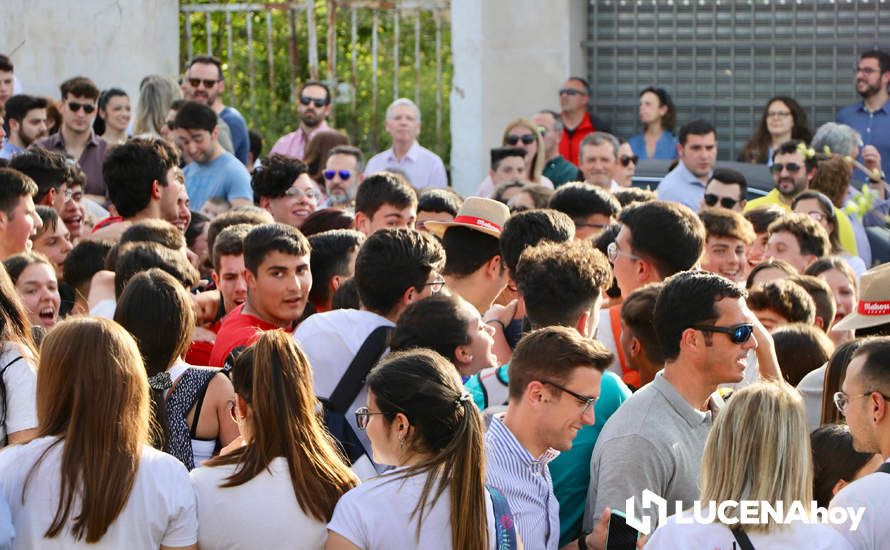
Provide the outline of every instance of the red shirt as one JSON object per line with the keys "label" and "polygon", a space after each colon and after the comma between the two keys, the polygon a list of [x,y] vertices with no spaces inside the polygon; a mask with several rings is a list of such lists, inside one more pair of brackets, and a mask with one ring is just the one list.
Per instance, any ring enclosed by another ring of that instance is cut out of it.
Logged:
{"label": "red shirt", "polygon": [[262,332],[279,328],[277,325],[265,321],[252,315],[242,313],[244,303],[229,313],[223,320],[210,356],[208,366],[223,367],[226,359],[231,351],[237,346],[249,346],[257,340]]}
{"label": "red shirt", "polygon": [[579,166],[580,143],[587,135],[597,130],[592,123],[589,113],[585,112],[584,116],[581,121],[575,129],[571,130],[567,127],[564,128],[559,145],[559,152],[561,156],[575,165]]}

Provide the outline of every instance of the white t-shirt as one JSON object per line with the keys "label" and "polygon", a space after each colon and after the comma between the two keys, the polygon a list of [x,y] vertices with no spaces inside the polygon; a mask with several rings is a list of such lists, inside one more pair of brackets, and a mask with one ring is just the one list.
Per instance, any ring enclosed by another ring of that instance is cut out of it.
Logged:
{"label": "white t-shirt", "polygon": [[296,498],[285,458],[277,457],[271,461],[268,468],[245,484],[225,488],[219,487],[235,471],[236,465],[196,468],[190,472],[198,503],[199,525],[198,535],[199,545],[203,550],[226,549],[251,549],[261,547],[265,549],[323,549],[327,536],[326,524],[304,513]]}
{"label": "white t-shirt", "polygon": [[890,508],[890,473],[876,472],[856,480],[843,488],[830,503],[830,507],[865,507],[865,512],[856,530],[851,530],[847,524],[835,527],[838,531],[850,544],[853,549],[871,549],[886,548],[890,539],[890,524],[887,520],[887,512]]}
{"label": "white t-shirt", "polygon": [[35,428],[38,424],[36,409],[36,371],[29,353],[23,354],[24,349],[16,344],[3,343],[0,358],[0,369],[5,368],[2,376],[5,387],[5,422],[0,423],[0,445],[4,445],[8,434],[28,429]]}
{"label": "white t-shirt", "polygon": [[[59,503],[60,471],[64,441],[51,448],[30,480],[23,504],[22,493],[24,483],[36,460],[59,438],[43,436],[24,445],[7,447],[0,455],[0,485],[11,510],[16,532],[15,548],[65,549],[74,548],[144,550],[156,550],[162,545],[173,547],[189,546],[196,543],[198,527],[194,494],[185,467],[173,457],[144,445],[133,487],[125,506],[98,543],[88,545],[84,540],[76,541],[67,530],[51,540],[43,537],[51,524]],[[69,520],[69,524],[80,509],[80,504],[76,499]]]}
{"label": "white t-shirt", "polygon": [[[732,550],[740,548],[729,528],[721,523],[693,524],[676,524],[676,516],[670,516],[665,524],[656,529],[646,545],[646,549],[666,549],[673,550],[683,548],[705,548],[709,550]],[[783,550],[801,548],[812,550],[849,550],[850,546],[836,531],[827,525],[817,524],[795,523],[769,533],[745,531],[756,550]]]}
{"label": "white t-shirt", "polygon": [[[328,529],[344,537],[363,550],[386,550],[408,548],[435,548],[439,550],[451,549],[450,492],[447,488],[432,507],[427,505],[420,532],[420,541],[416,537],[418,516],[410,517],[417,508],[426,476],[413,476],[406,479],[396,479],[399,469],[393,472],[367,481],[346,493],[338,502]],[[489,548],[496,548],[494,522],[491,499],[486,497],[486,517],[488,521]]]}

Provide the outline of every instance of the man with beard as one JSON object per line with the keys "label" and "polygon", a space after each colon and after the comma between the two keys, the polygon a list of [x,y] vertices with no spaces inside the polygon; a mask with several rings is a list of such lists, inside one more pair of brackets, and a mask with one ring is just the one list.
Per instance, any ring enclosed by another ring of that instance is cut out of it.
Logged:
{"label": "man with beard", "polygon": [[7,140],[0,152],[0,158],[7,160],[20,153],[35,141],[47,136],[47,115],[46,111],[47,103],[44,98],[25,95],[17,95],[8,99],[5,105],[7,130]]}
{"label": "man with beard", "polygon": [[805,159],[803,155],[799,150],[803,142],[796,140],[789,140],[778,147],[773,153],[773,163],[771,167],[775,188],[765,196],[756,198],[748,202],[745,208],[746,212],[757,207],[771,204],[780,206],[790,212],[792,202],[796,196],[808,188],[809,183],[815,175],[817,162],[815,158]]}
{"label": "man with beard", "polygon": [[326,124],[325,119],[330,115],[331,107],[331,98],[330,91],[327,85],[318,81],[309,81],[304,83],[299,92],[297,109],[301,122],[300,126],[294,131],[278,139],[269,154],[279,154],[289,157],[302,160],[306,146],[314,135],[318,132],[332,129]]}
{"label": "man with beard", "polygon": [[341,145],[335,147],[329,152],[324,171],[322,173],[328,201],[328,206],[343,209],[349,209],[353,207],[358,185],[364,180],[363,167],[363,155],[361,150],[356,147],[347,145]]}
{"label": "man with beard", "polygon": [[888,89],[890,82],[890,53],[878,50],[862,53],[856,71],[855,87],[857,92],[864,100],[843,108],[837,113],[836,121],[851,127],[860,132],[864,146],[872,145],[880,152],[882,172],[890,172],[890,100]]}

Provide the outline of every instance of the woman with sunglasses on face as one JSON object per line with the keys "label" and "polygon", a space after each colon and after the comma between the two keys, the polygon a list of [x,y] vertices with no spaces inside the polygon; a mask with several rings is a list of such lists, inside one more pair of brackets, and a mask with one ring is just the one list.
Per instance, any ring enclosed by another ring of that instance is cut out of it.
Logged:
{"label": "woman with sunglasses on face", "polygon": [[434,351],[421,349],[387,356],[368,376],[368,405],[355,411],[357,426],[366,431],[371,442],[374,462],[396,466],[392,470],[353,489],[338,502],[328,529],[327,550],[390,548],[484,549],[496,547],[495,522],[490,498],[484,486],[485,464],[481,415],[461,386],[453,365]]}
{"label": "woman with sunglasses on face", "polygon": [[766,103],[760,120],[751,138],[737,159],[741,162],[772,165],[773,151],[778,148],[781,144],[793,139],[809,143],[812,138],[812,133],[808,125],[806,112],[794,99],[784,96],[777,96],[772,98]]}
{"label": "woman with sunglasses on face", "polygon": [[0,456],[0,486],[12,510],[16,548],[66,549],[83,548],[143,550],[172,549],[196,549],[198,529],[194,496],[185,467],[173,457],[148,446],[150,418],[149,388],[140,352],[132,336],[111,320],[92,317],[79,317],[63,322],[45,338],[41,350],[36,389],[39,424],[37,437],[26,444],[7,448]]}
{"label": "woman with sunglasses on face", "polygon": [[673,133],[676,122],[676,109],[670,96],[665,89],[656,87],[648,87],[639,94],[639,118],[644,129],[642,133],[632,136],[628,140],[634,155],[643,160],[654,159],[663,159],[669,160],[677,158],[677,138]]}
{"label": "woman with sunglasses on face", "polygon": [[[519,118],[510,122],[506,127],[503,135],[502,146],[507,147],[518,147],[526,151],[525,160],[526,172],[524,180],[528,183],[541,185],[554,190],[553,182],[542,174],[546,161],[546,153],[542,130],[527,119]],[[493,197],[495,187],[490,174],[481,183],[475,194],[476,196]]]}
{"label": "woman with sunglasses on face", "polygon": [[239,425],[244,444],[227,454],[215,458],[190,473],[197,497],[199,514],[199,543],[202,549],[283,548],[321,549],[327,536],[325,524],[331,519],[336,504],[340,497],[357,484],[357,478],[347,466],[317,413],[317,402],[313,390],[312,371],[305,356],[289,334],[279,330],[264,332],[260,339],[237,358],[232,373],[235,395],[231,410]]}
{"label": "woman with sunglasses on face", "polygon": [[796,196],[792,203],[792,210],[797,213],[805,214],[819,223],[828,233],[831,246],[831,254],[844,258],[853,270],[857,277],[867,269],[863,260],[857,256],[849,253],[842,248],[839,238],[838,221],[838,215],[846,215],[842,212],[839,212],[828,197],[818,191],[807,190]]}

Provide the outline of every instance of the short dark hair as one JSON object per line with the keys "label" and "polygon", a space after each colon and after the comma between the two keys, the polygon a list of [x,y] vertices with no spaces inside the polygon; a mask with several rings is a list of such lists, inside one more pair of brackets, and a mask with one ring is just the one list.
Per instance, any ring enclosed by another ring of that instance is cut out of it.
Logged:
{"label": "short dark hair", "polygon": [[524,149],[517,147],[499,147],[490,149],[490,167],[492,171],[496,171],[501,162],[506,158],[513,157],[520,157],[524,159],[526,154]]}
{"label": "short dark hair", "polygon": [[154,242],[162,245],[171,250],[177,251],[185,247],[186,243],[184,235],[177,227],[166,221],[161,219],[146,219],[133,224],[122,233],[120,237],[120,244],[124,244],[130,242]]}
{"label": "short dark hair", "polygon": [[505,224],[500,237],[500,249],[502,260],[506,266],[511,277],[515,279],[516,268],[522,253],[526,248],[533,246],[543,241],[560,242],[565,242],[570,240],[574,237],[575,227],[571,218],[565,214],[551,209],[541,209],[521,212],[510,217]]}
{"label": "short dark hair", "polygon": [[171,168],[178,166],[178,155],[175,149],[163,139],[145,138],[134,138],[111,149],[103,162],[102,170],[110,199],[121,217],[130,218],[150,205],[152,186],[156,180],[161,187],[168,187],[167,174]]}
{"label": "short dark hair", "polygon": [[48,232],[52,233],[55,232],[61,220],[57,212],[53,207],[42,205],[36,205],[36,213],[42,222],[42,226],[35,235],[30,236],[32,241]]}
{"label": "short dark hair", "polygon": [[37,185],[37,191],[34,197],[35,202],[39,202],[53,189],[57,190],[67,181],[69,174],[68,157],[60,152],[47,150],[38,146],[34,146],[13,157],[9,162],[9,166],[32,178]]}
{"label": "short dark hair", "polygon": [[458,346],[470,344],[467,315],[463,310],[460,297],[446,294],[436,294],[410,304],[400,316],[392,335],[390,346],[392,351],[405,351],[415,348],[427,348],[435,351],[453,363],[455,362],[455,350]]}
{"label": "short dark hair", "polygon": [[325,162],[332,156],[337,154],[353,156],[356,160],[356,171],[359,172],[364,168],[364,157],[362,151],[357,147],[350,145],[337,145],[328,152]]}
{"label": "short dark hair", "polygon": [[249,224],[237,224],[225,228],[216,238],[212,250],[212,261],[214,270],[219,271],[220,265],[220,260],[222,256],[241,256],[244,252],[244,239],[254,226]]}
{"label": "short dark hair", "polygon": [[248,131],[249,145],[249,151],[253,156],[255,160],[260,158],[262,152],[263,140],[262,135],[256,131],[252,129]]}
{"label": "short dark hair", "polygon": [[[792,139],[780,144],[777,148],[773,150],[771,159],[774,161],[777,155],[782,154],[788,154],[799,153],[799,149],[808,145],[805,142],[800,140]],[[809,172],[815,168],[816,168],[819,161],[819,155],[813,155],[812,157],[802,154],[807,172]]]}
{"label": "short dark hair", "polygon": [[825,332],[814,326],[801,323],[791,323],[774,329],[771,333],[774,343],[777,358],[784,378],[792,387],[796,387],[807,374],[817,369],[828,361],[834,349],[834,345]]}
{"label": "short dark hair", "polygon": [[619,203],[622,208],[626,207],[633,203],[640,202],[640,203],[653,201],[658,199],[656,193],[648,189],[643,189],[634,187],[625,188],[619,189],[613,192],[613,195]]}
{"label": "short dark hair", "polygon": [[702,119],[698,119],[685,124],[680,128],[678,136],[680,145],[685,145],[689,135],[698,135],[702,136],[714,133],[716,137],[716,129],[713,124]]}
{"label": "short dark hair", "polygon": [[329,207],[312,212],[303,222],[300,226],[300,231],[307,237],[327,231],[338,229],[355,229],[355,218],[348,212],[338,208]]}
{"label": "short dark hair", "polygon": [[754,282],[757,275],[760,272],[767,269],[777,269],[783,272],[789,277],[797,274],[797,269],[787,262],[778,258],[770,258],[759,263],[752,267],[746,279],[746,288],[749,289],[754,286]]}
{"label": "short dark hair", "polygon": [[721,208],[706,208],[699,212],[699,217],[705,227],[706,233],[706,238],[715,237],[732,238],[740,240],[746,244],[750,244],[755,240],[756,235],[750,222],[743,216],[737,212]]}
{"label": "short dark hair", "polygon": [[820,224],[805,214],[790,213],[770,225],[768,229],[770,235],[780,232],[787,232],[794,236],[799,245],[801,254],[813,255],[818,258],[828,255],[831,251],[830,241],[827,232]]}
{"label": "short dark hair", "polygon": [[187,289],[195,285],[199,279],[199,273],[187,260],[182,253],[170,249],[156,242],[130,242],[118,246],[114,270],[115,274],[114,280],[115,296],[119,298],[130,279],[134,275],[148,270],[152,268],[159,268],[171,275]]}
{"label": "short dark hair", "polygon": [[245,237],[243,243],[245,268],[255,275],[258,274],[258,269],[269,253],[275,251],[285,254],[296,256],[304,256],[310,254],[311,249],[309,242],[298,229],[286,224],[273,223],[255,226]]}
{"label": "short dark hair", "polygon": [[256,202],[262,197],[275,198],[283,197],[288,190],[292,187],[294,182],[298,177],[307,172],[307,166],[300,160],[277,154],[273,154],[262,160],[261,166],[255,169],[252,175],[251,184]]}
{"label": "short dark hair", "polygon": [[680,343],[683,332],[693,326],[713,323],[719,316],[716,307],[717,302],[726,298],[736,299],[745,297],[745,291],[728,279],[715,274],[699,271],[683,271],[666,279],[656,301],[654,313],[654,324],[664,359],[670,361],[676,360],[680,353]]}
{"label": "short dark hair", "polygon": [[355,230],[339,229],[326,231],[312,235],[308,239],[312,252],[310,258],[310,268],[313,281],[309,295],[309,299],[317,309],[320,304],[326,304],[330,301],[332,294],[329,285],[331,278],[336,275],[345,276],[349,275],[350,254],[358,250],[361,246],[365,239],[364,234]]}
{"label": "short dark hair", "polygon": [[860,55],[860,60],[870,58],[877,59],[881,73],[884,73],[890,71],[890,53],[877,49],[864,52]]}
{"label": "short dark hair", "polygon": [[9,72],[14,72],[14,66],[10,58],[6,55],[0,53],[0,71]]}
{"label": "short dark hair", "polygon": [[60,86],[61,99],[65,100],[69,94],[76,97],[83,97],[95,100],[98,99],[100,92],[92,80],[81,76],[77,76],[64,81]]}
{"label": "short dark hair", "polygon": [[494,257],[500,254],[498,238],[470,228],[461,226],[447,227],[442,238],[442,242],[446,256],[446,261],[443,274],[460,278],[471,275]]}
{"label": "short dark hair", "polygon": [[407,289],[412,287],[420,291],[427,280],[431,271],[439,271],[444,267],[445,253],[438,241],[431,235],[407,229],[386,228],[376,232],[367,239],[357,255],[355,267],[355,278],[361,303],[371,311],[382,314],[389,314],[398,303]]}
{"label": "short dark hair", "polygon": [[205,130],[212,133],[218,123],[218,118],[216,113],[207,105],[194,101],[186,101],[179,109],[176,114],[174,121],[175,128],[180,128],[186,130]]}
{"label": "short dark hair", "polygon": [[767,233],[770,224],[784,216],[786,212],[781,207],[774,205],[763,205],[747,210],[743,213],[744,217],[751,223],[756,234]]}
{"label": "short dark hair", "polygon": [[43,97],[20,94],[10,97],[5,104],[5,112],[6,126],[8,127],[8,120],[15,120],[20,123],[26,116],[29,111],[36,109],[45,109],[47,106],[47,100]]}
{"label": "short dark hair", "polygon": [[664,359],[661,347],[654,327],[654,314],[657,297],[663,287],[663,283],[651,283],[637,289],[624,298],[621,305],[620,315],[631,336],[637,338],[640,342],[646,357],[652,364],[662,364]]}
{"label": "short dark hair", "polygon": [[81,240],[70,250],[63,263],[64,281],[79,293],[85,300],[89,293],[92,277],[99,271],[105,269],[105,258],[113,246],[112,242],[99,240]]}
{"label": "short dark hair", "polygon": [[518,343],[512,355],[510,363],[509,394],[511,400],[520,398],[524,394],[529,383],[537,380],[565,384],[575,368],[582,367],[593,368],[601,372],[612,363],[613,355],[600,342],[580,335],[575,329],[561,326],[549,326],[528,333]]}
{"label": "short dark hair", "polygon": [[225,80],[221,62],[220,59],[214,56],[206,54],[201,54],[192,58],[186,65],[186,72],[195,64],[210,64],[215,65],[218,71],[218,77],[220,81]]}
{"label": "short dark hair", "polygon": [[824,424],[810,434],[811,445],[813,454],[814,483],[813,498],[817,501],[818,506],[828,508],[834,496],[837,482],[841,480],[851,482],[855,480],[858,472],[875,457],[873,453],[861,453],[856,451],[853,445],[853,436],[849,427],[845,424]]}
{"label": "short dark hair", "polygon": [[317,80],[308,80],[301,85],[299,89],[299,95],[301,95],[306,88],[310,86],[316,86],[320,87],[324,89],[326,95],[325,100],[326,105],[331,103],[331,92],[329,86],[325,83],[321,81]]}
{"label": "short dark hair", "polygon": [[810,296],[814,301],[816,312],[816,316],[823,320],[822,330],[827,333],[833,321],[836,313],[836,304],[833,292],[831,288],[825,280],[819,277],[810,275],[800,274],[798,275],[793,275],[787,279],[797,284],[803,288]]}
{"label": "short dark hair", "polygon": [[890,389],[890,336],[877,336],[866,339],[854,354],[853,358],[861,356],[865,357],[861,375],[867,389],[881,392],[887,394]]}
{"label": "short dark hair", "polygon": [[446,212],[455,217],[462,203],[461,196],[449,188],[430,188],[420,192],[418,200],[417,212]]}
{"label": "short dark hair", "polygon": [[374,214],[385,204],[393,205],[397,208],[402,209],[417,205],[417,194],[404,178],[392,172],[383,171],[374,173],[365,178],[356,191],[355,204],[355,213],[361,212],[369,218],[373,218]]}
{"label": "short dark hair", "polygon": [[591,308],[602,293],[612,283],[612,270],[607,258],[588,241],[573,240],[559,243],[543,242],[528,248],[522,253],[516,272],[516,283],[525,303],[528,319],[534,327],[557,325],[574,327],[580,315]]}
{"label": "short dark hair", "polygon": [[332,295],[331,309],[359,309],[361,305],[357,290],[357,286],[354,276],[343,281],[336,291]]}
{"label": "short dark hair", "polygon": [[697,215],[687,207],[678,203],[660,200],[632,205],[621,212],[619,221],[631,231],[631,247],[634,254],[642,255],[652,263],[660,277],[664,278],[680,271],[689,269],[697,263],[702,254],[705,240],[705,229]]}
{"label": "short dark hair", "polygon": [[608,216],[617,216],[621,210],[621,206],[617,200],[611,193],[591,184],[583,182],[570,182],[559,187],[552,195],[549,202],[549,208],[565,213],[574,219],[584,219],[593,214],[600,214]]}
{"label": "short dark hair", "polygon": [[269,223],[274,223],[274,219],[268,211],[254,206],[240,206],[231,209],[216,216],[210,223],[208,230],[208,246],[210,250],[213,250],[217,236],[226,228],[234,225],[243,224],[254,226]]}
{"label": "short dark hair", "polygon": [[14,211],[19,204],[21,198],[27,196],[34,196],[38,193],[38,188],[35,182],[28,176],[19,171],[12,168],[0,168],[0,211],[4,212],[8,217],[12,216]]}
{"label": "short dark hair", "polygon": [[781,279],[754,286],[749,291],[747,302],[749,308],[753,310],[768,310],[774,312],[790,323],[798,323],[813,324],[816,316],[816,306],[813,299],[801,285],[786,279]]}
{"label": "short dark hair", "polygon": [[745,200],[746,198],[748,185],[745,177],[741,172],[727,168],[715,168],[708,182],[715,180],[725,184],[730,184],[739,186],[740,190],[740,200]]}
{"label": "short dark hair", "polygon": [[566,81],[575,81],[579,83],[583,86],[585,94],[589,96],[590,94],[590,86],[587,80],[582,77],[578,76],[570,76]]}

